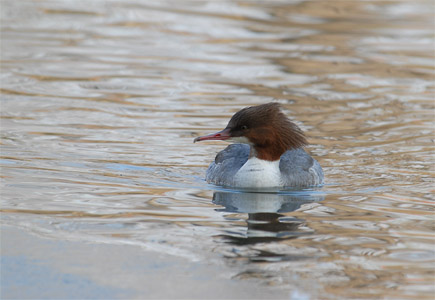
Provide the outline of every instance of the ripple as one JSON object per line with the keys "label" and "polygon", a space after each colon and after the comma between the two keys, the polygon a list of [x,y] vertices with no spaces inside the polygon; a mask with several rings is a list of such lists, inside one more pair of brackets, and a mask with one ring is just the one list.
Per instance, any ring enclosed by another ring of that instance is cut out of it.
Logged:
{"label": "ripple", "polygon": [[[249,280],[292,292],[293,298],[364,298],[431,297],[433,289],[428,271],[433,260],[432,207],[433,174],[432,141],[433,125],[432,34],[429,4],[394,1],[388,3],[300,1],[251,2],[213,1],[110,1],[89,2],[63,1],[5,1],[1,11],[4,27],[2,38],[2,182],[2,222],[54,239],[138,246],[158,253],[181,256],[194,261],[205,261],[215,270],[224,265],[231,269],[231,280]],[[232,115],[242,107],[271,101],[280,101],[288,115],[306,131],[311,144],[307,149],[323,166],[327,183],[321,189],[257,191],[224,188],[208,184],[203,180],[207,166],[226,145],[217,141],[193,146],[192,137],[224,127]]]}
{"label": "ripple", "polygon": [[390,258],[409,262],[425,262],[423,261],[429,262],[433,261],[435,257],[435,252],[433,251],[427,251],[415,250],[413,251],[397,251],[389,255]]}

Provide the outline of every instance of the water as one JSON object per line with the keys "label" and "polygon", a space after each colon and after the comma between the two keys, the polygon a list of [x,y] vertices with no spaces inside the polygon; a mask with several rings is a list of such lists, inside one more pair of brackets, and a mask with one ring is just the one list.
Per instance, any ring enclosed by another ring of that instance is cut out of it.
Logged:
{"label": "water", "polygon": [[[9,1],[2,1],[1,68],[2,224],[17,227],[52,240],[83,241],[113,245],[137,245],[143,249],[227,269],[221,276],[241,284],[252,281],[262,287],[281,290],[292,299],[343,298],[374,299],[432,299],[434,291],[433,187],[434,163],[433,149],[434,103],[434,5],[432,1],[136,1]],[[227,145],[223,142],[192,143],[194,137],[222,129],[233,113],[246,106],[273,101],[282,103],[288,115],[306,131],[311,145],[307,149],[324,167],[326,184],[322,189],[255,194],[208,185],[204,181],[205,171],[215,154]]]}

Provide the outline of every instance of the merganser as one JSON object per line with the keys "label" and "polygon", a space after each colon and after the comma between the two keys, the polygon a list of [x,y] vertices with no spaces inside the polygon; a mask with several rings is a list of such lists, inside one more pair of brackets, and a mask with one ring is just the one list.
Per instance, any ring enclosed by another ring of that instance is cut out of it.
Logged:
{"label": "merganser", "polygon": [[303,187],[314,186],[323,184],[323,172],[319,163],[303,150],[308,143],[301,129],[287,118],[282,111],[279,103],[272,102],[265,104],[244,108],[233,115],[225,129],[219,132],[194,138],[194,142],[209,140],[232,140],[239,143],[230,145],[225,149],[217,154],[214,161],[209,166],[206,173],[206,182],[218,185],[241,188]]}

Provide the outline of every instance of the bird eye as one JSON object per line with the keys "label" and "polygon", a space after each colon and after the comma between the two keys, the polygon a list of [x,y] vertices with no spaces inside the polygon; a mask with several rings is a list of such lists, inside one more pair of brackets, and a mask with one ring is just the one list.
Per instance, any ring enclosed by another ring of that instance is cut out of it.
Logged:
{"label": "bird eye", "polygon": [[245,125],[242,125],[241,128],[242,130],[246,130],[249,128]]}

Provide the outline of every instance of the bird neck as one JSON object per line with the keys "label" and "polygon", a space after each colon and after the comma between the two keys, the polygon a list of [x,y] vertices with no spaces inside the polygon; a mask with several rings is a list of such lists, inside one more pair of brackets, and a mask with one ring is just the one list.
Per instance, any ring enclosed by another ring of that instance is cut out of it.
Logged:
{"label": "bird neck", "polygon": [[272,147],[274,146],[265,146],[251,145],[250,148],[250,153],[249,158],[251,158],[255,157],[261,160],[271,161],[275,161],[280,160],[281,155],[288,149],[276,148]]}

